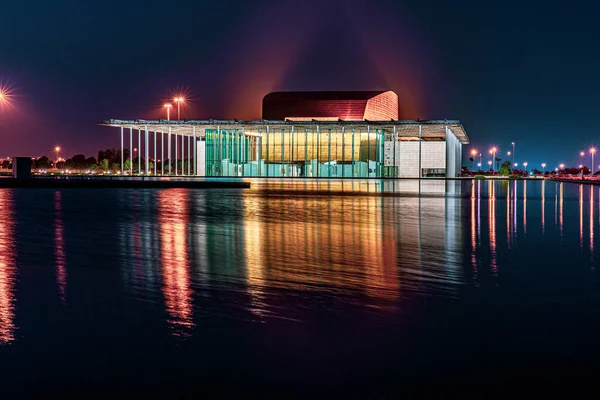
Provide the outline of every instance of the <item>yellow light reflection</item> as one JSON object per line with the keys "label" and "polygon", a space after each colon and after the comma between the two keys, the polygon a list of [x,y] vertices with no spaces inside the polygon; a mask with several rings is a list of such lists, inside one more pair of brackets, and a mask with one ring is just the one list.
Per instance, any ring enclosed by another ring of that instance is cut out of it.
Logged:
{"label": "yellow light reflection", "polygon": [[170,317],[168,321],[174,331],[174,335],[187,336],[193,326],[193,320],[192,291],[190,285],[190,263],[186,238],[186,229],[188,222],[189,191],[184,189],[158,190],[158,201],[161,250],[163,281],[163,291],[166,309]]}
{"label": "yellow light reflection", "polygon": [[477,233],[476,210],[476,203],[475,184],[475,180],[472,180],[471,183],[471,249],[472,247],[471,258],[472,267],[474,274],[477,270],[477,259],[476,255],[477,243]]}
{"label": "yellow light reflection", "polygon": [[[263,198],[253,196],[251,192],[246,192],[244,208],[246,224],[244,228],[247,290],[251,297],[252,311],[255,315],[264,316],[268,306],[265,302],[264,291],[267,287],[280,287],[302,291],[318,291],[328,287],[341,291],[363,290],[369,297],[386,300],[386,304],[377,303],[374,307],[388,307],[387,301],[398,298],[399,286],[396,264],[395,224],[389,223],[387,229],[382,230],[382,218],[396,219],[393,203],[388,206],[380,204],[388,199],[369,196],[355,197],[343,196],[327,197],[269,198],[267,203]],[[289,222],[285,224],[271,224],[265,215]],[[411,238],[417,238],[413,231]]]}
{"label": "yellow light reflection", "polygon": [[61,194],[60,190],[54,193],[54,208],[55,212],[54,229],[54,236],[55,246],[54,251],[56,270],[58,291],[61,302],[65,303],[66,299],[67,276],[66,267],[66,255],[64,247],[64,229],[62,219]]}
{"label": "yellow light reflection", "polygon": [[5,189],[0,189],[0,346],[14,340],[15,324],[14,326],[15,298],[14,290],[16,278],[15,253],[13,240],[14,232],[13,207],[12,208],[13,199],[10,191]]}

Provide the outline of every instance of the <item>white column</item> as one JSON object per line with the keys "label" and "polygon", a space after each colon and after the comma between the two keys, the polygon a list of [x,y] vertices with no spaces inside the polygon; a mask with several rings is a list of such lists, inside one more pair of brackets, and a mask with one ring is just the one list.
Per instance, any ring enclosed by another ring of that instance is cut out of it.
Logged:
{"label": "white column", "polygon": [[422,162],[422,125],[419,125],[419,149],[418,168],[418,174],[419,180],[422,176],[422,170],[421,166]]}
{"label": "white column", "polygon": [[130,162],[130,176],[132,176],[133,164],[132,166],[133,160],[133,156],[132,158],[133,152],[133,140],[132,131],[132,127],[130,127],[130,149],[129,147],[130,152],[129,156]]}
{"label": "white column", "polygon": [[157,162],[156,158],[157,154],[156,148],[157,140],[157,134],[155,130],[154,133],[154,174],[156,177],[157,169]]}
{"label": "white column", "polygon": [[164,131],[161,131],[161,175],[164,176],[164,161],[165,163],[164,154]]}
{"label": "white column", "polygon": [[196,176],[198,172],[197,169],[197,163],[196,165],[197,159],[197,145],[196,128],[197,127],[193,126],[193,147],[194,175]]}
{"label": "white column", "polygon": [[175,176],[179,175],[178,174],[178,168],[177,170],[178,162],[178,136],[176,132],[175,134],[175,158]]}
{"label": "white column", "polygon": [[191,136],[188,136],[187,145],[188,143],[188,176],[192,175],[191,174]]}
{"label": "white column", "polygon": [[169,165],[168,174],[170,177],[172,168],[171,166],[172,164],[171,151],[171,127],[169,127],[168,136],[168,153]]}
{"label": "white column", "polygon": [[121,175],[123,175],[124,167],[123,143],[123,126],[121,126],[120,130],[121,138],[120,136],[121,142],[120,140],[121,150]]}
{"label": "white column", "polygon": [[138,176],[141,172],[141,155],[140,157],[141,151],[141,129],[138,129],[138,147],[137,145],[138,151]]}
{"label": "white column", "polygon": [[148,127],[146,124],[145,129],[145,152],[146,156],[145,161],[145,171],[146,175],[149,175],[149,138]]}

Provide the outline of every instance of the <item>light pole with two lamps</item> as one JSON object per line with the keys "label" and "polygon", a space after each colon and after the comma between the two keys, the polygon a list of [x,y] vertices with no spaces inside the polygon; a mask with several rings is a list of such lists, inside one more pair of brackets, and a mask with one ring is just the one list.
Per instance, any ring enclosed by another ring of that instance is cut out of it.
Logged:
{"label": "light pole with two lamps", "polygon": [[592,159],[591,162],[591,169],[590,176],[593,176],[594,174],[595,168],[594,161],[594,157],[596,150],[593,146],[589,151],[590,151]]}

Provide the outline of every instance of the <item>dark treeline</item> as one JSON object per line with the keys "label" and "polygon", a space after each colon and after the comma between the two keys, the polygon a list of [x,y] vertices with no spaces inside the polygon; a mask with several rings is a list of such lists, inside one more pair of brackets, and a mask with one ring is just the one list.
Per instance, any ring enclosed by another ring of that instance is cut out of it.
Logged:
{"label": "dark treeline", "polygon": [[[113,148],[110,148],[98,151],[97,157],[92,156],[87,157],[83,154],[76,154],[67,159],[61,158],[57,161],[46,156],[44,156],[31,160],[32,169],[41,170],[54,168],[78,171],[97,170],[101,170],[106,172],[111,171],[115,172],[121,170],[121,154],[120,150]],[[123,154],[124,166],[124,170],[129,171],[137,172],[140,165],[142,170],[145,166],[145,159],[136,157],[130,160],[130,153],[128,149],[124,149]],[[180,160],[177,160],[177,170],[184,170],[188,168],[188,159]],[[2,169],[12,169],[12,159],[3,159],[0,163]],[[153,171],[155,160],[149,159],[149,169]],[[156,166],[158,170],[163,169],[162,162],[157,162]],[[167,172],[169,161],[170,160],[166,159],[164,168]],[[173,162],[173,169],[176,167]]]}

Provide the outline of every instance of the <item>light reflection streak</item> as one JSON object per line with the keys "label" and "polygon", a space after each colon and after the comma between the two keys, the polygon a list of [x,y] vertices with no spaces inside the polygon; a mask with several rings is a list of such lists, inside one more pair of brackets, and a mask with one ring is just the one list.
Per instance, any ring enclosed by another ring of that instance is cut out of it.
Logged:
{"label": "light reflection streak", "polygon": [[481,242],[481,180],[478,180],[477,185],[478,183],[477,196],[477,245],[480,246]]}
{"label": "light reflection streak", "polygon": [[474,274],[477,272],[477,258],[476,254],[477,244],[477,234],[476,211],[476,203],[475,184],[475,180],[472,180],[471,183],[471,246],[472,250],[471,255],[471,259],[472,267]]}
{"label": "light reflection streak", "polygon": [[589,204],[590,210],[589,216],[590,242],[590,252],[591,262],[593,266],[594,258],[594,188],[590,186],[590,206]]}
{"label": "light reflection streak", "polygon": [[0,346],[14,340],[14,332],[16,328],[14,323],[15,303],[14,290],[16,278],[15,251],[13,237],[14,233],[13,206],[13,201],[11,191],[4,189],[0,191]]}
{"label": "light reflection streak", "polygon": [[64,241],[64,227],[62,219],[62,205],[61,192],[57,190],[54,194],[54,209],[55,213],[54,226],[54,236],[55,246],[54,251],[56,270],[57,287],[58,289],[59,297],[62,303],[65,303],[66,299],[67,276],[66,265],[66,255]]}
{"label": "light reflection streak", "polygon": [[518,193],[517,181],[514,181],[513,200],[513,241],[516,239],[518,227],[518,220],[517,216],[518,212],[518,198],[517,191]]}
{"label": "light reflection streak", "polygon": [[559,187],[559,229],[560,233],[561,243],[562,245],[563,233],[563,182],[560,182]]}
{"label": "light reflection streak", "polygon": [[541,224],[542,234],[546,233],[545,232],[545,180],[542,180],[541,185],[542,183],[541,192],[541,197],[542,195],[541,202]]}
{"label": "light reflection streak", "polygon": [[[510,200],[510,189],[511,191],[510,183],[507,182],[506,208],[506,224],[507,242],[507,246],[509,250],[511,247],[511,213],[511,207],[513,207],[513,205],[511,201]],[[514,212],[514,208],[512,211]]]}
{"label": "light reflection streak", "polygon": [[579,230],[580,248],[582,251],[583,247],[583,184],[580,184],[579,187]]}
{"label": "light reflection streak", "polygon": [[188,336],[193,326],[193,320],[192,291],[190,285],[189,258],[186,240],[186,229],[188,222],[189,191],[182,189],[158,190],[158,216],[161,245],[161,257],[163,277],[163,291],[166,309],[170,317],[169,322],[176,336]]}
{"label": "light reflection streak", "polygon": [[488,193],[489,191],[488,209],[489,231],[490,250],[491,258],[490,267],[493,273],[496,274],[498,270],[497,262],[496,245],[496,229],[495,188],[494,182],[491,180],[487,182],[489,186]]}
{"label": "light reflection streak", "polygon": [[523,234],[526,235],[527,217],[527,182],[525,179],[523,182]]}

